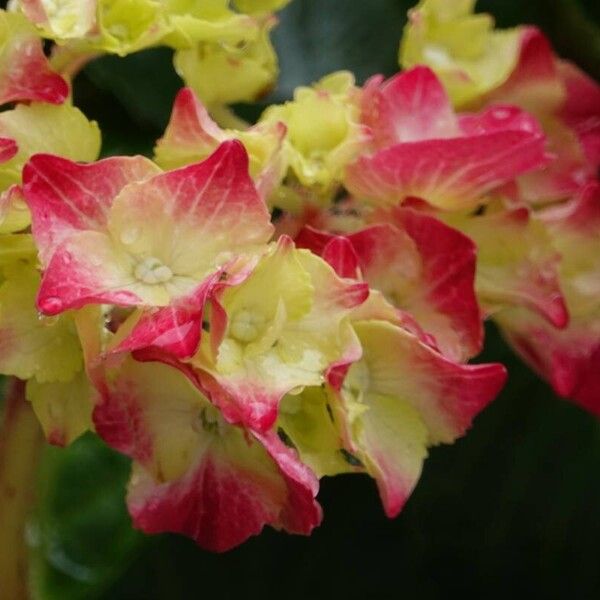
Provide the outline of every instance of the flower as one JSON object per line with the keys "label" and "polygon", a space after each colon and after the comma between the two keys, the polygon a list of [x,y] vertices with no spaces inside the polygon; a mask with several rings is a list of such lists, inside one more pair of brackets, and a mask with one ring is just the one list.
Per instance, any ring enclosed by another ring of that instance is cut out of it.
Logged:
{"label": "flower", "polygon": [[426,65],[433,68],[443,82],[454,104],[458,106],[466,105],[505,82],[517,61],[521,30],[517,28],[509,30],[494,30],[493,18],[487,14],[473,14],[475,0],[421,0],[418,5],[409,12],[409,19],[405,28],[400,48],[400,63],[406,69],[419,65]]}
{"label": "flower", "polygon": [[342,172],[346,164],[356,156],[364,140],[364,130],[358,121],[359,113],[355,98],[357,94],[353,76],[347,72],[337,72],[323,78],[311,87],[300,87],[295,90],[293,100],[282,105],[271,106],[262,114],[259,124],[282,122],[287,126],[285,150],[291,171],[303,186],[316,186],[328,199],[328,193],[340,183]]}
{"label": "flower", "polygon": [[[470,239],[433,217],[408,208],[397,208],[377,216],[378,223],[342,236],[351,245],[352,255],[337,272],[353,278],[358,273],[372,288],[382,293],[386,300],[415,320],[419,330],[427,332],[431,343],[450,359],[461,362],[477,354],[484,342],[480,311],[474,291],[476,248]],[[309,248],[336,266],[348,252],[335,246],[336,236],[307,227],[301,231],[297,239],[298,245]]]}
{"label": "flower", "polygon": [[480,114],[454,115],[440,82],[427,67],[416,67],[384,82],[378,77],[367,82],[363,95],[363,120],[372,130],[372,152],[363,154],[346,169],[344,182],[349,191],[365,203],[377,206],[393,205],[409,197],[418,197],[443,210],[469,209],[478,205],[486,193],[512,180],[520,174],[545,165],[548,161],[544,151],[545,137],[535,119],[518,109],[506,106],[495,106]]}
{"label": "flower", "polygon": [[124,306],[165,306],[171,299],[187,294],[235,254],[259,251],[269,238],[272,230],[267,211],[248,175],[247,155],[238,141],[224,142],[205,162],[164,173],[144,157],[110,158],[85,166],[47,155],[38,155],[31,159],[24,171],[24,190],[32,215],[32,228],[40,253],[44,274],[38,300],[39,310],[50,315],[91,303],[109,303]]}
{"label": "flower", "polygon": [[121,365],[112,368],[103,386],[100,400],[94,410],[94,421],[97,432],[109,445],[135,459],[127,500],[135,526],[148,533],[169,531],[188,535],[205,548],[215,551],[225,551],[259,533],[266,524],[295,533],[308,534],[321,521],[321,509],[314,499],[318,488],[318,480],[272,432],[261,435],[227,423],[207,398],[178,370],[160,363],[141,363],[125,358]]}
{"label": "flower", "polygon": [[260,124],[244,130],[222,129],[211,119],[207,110],[190,88],[184,88],[177,94],[169,123],[162,138],[157,142],[155,149],[155,162],[164,169],[176,168],[202,160],[214,151],[221,142],[230,139],[237,139],[242,142],[249,156],[249,169],[261,196],[267,201],[281,182],[287,168],[283,154],[283,144],[287,128],[280,122]]}

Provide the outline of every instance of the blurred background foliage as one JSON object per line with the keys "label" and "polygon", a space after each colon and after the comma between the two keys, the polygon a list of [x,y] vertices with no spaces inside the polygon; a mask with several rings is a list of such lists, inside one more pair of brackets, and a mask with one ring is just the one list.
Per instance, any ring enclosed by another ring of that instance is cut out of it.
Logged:
{"label": "blurred background foliage", "polygon": [[[508,366],[511,379],[499,399],[478,418],[472,431],[455,445],[432,450],[419,486],[400,517],[390,522],[383,514],[374,485],[364,477],[349,476],[323,480],[320,496],[325,512],[324,524],[309,538],[292,537],[269,530],[225,556],[204,552],[187,540],[173,536],[144,537],[131,529],[123,500],[129,464],[89,435],[66,450],[47,448],[42,464],[37,516],[28,533],[34,549],[34,574],[37,597],[50,600],[101,599],[189,599],[215,594],[220,598],[416,598],[426,600],[458,594],[468,597],[502,598],[517,593],[546,598],[600,598],[600,423],[556,396],[514,357],[491,327],[482,360],[502,361]],[[414,2],[401,0],[295,0],[283,12],[274,37],[282,69],[279,85],[262,104],[237,107],[239,113],[252,120],[267,103],[288,99],[296,85],[307,84],[336,69],[351,69],[360,83],[376,71],[390,75],[397,70],[397,47],[407,10]],[[90,64],[75,82],[75,102],[91,117],[99,121],[104,135],[104,154],[149,153],[167,121],[173,98],[182,83],[172,69],[169,50],[153,49],[124,58],[107,57]],[[493,13],[502,28],[525,22],[537,24],[549,35],[559,52],[600,78],[600,3],[596,0],[480,0],[478,9]]]}

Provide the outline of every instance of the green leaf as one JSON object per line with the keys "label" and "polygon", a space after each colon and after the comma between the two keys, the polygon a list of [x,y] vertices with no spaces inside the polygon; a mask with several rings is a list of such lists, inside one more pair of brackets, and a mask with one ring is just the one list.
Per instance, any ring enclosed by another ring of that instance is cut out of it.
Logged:
{"label": "green leaf", "polygon": [[161,131],[166,127],[175,95],[184,84],[175,72],[172,62],[172,51],[166,48],[154,48],[120,58],[116,56],[105,56],[90,63],[85,69],[85,73],[98,88],[111,92],[128,112],[131,119],[140,125],[155,128]]}
{"label": "green leaf", "polygon": [[133,530],[125,507],[124,492],[129,472],[129,461],[106,447],[94,436],[89,433],[64,450],[48,446],[44,453],[40,470],[38,494],[38,509],[30,530],[32,549],[32,575],[35,597],[44,600],[87,600],[96,598],[122,574],[136,554],[142,542],[142,536]]}
{"label": "green leaf", "polygon": [[354,72],[360,84],[374,73],[392,74],[398,70],[397,54],[400,36],[406,19],[406,12],[415,3],[409,0],[379,0],[375,2],[352,2],[348,0],[329,0],[325,2],[314,0],[295,0],[280,13],[280,24],[274,29],[273,40],[280,62],[281,75],[273,100],[280,101],[291,97],[295,86],[308,84],[335,70],[348,69]]}

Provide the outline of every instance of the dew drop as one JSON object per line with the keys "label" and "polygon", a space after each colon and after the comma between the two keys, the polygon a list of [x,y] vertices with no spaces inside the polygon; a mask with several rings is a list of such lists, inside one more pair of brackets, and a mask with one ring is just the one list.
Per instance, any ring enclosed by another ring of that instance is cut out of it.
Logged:
{"label": "dew drop", "polygon": [[125,245],[131,245],[139,238],[140,232],[139,228],[130,228],[125,230],[121,232],[120,237],[121,242]]}
{"label": "dew drop", "polygon": [[499,120],[503,120],[507,119],[511,116],[511,112],[507,109],[503,108],[496,108],[498,109],[494,109],[492,113],[493,117]]}
{"label": "dew drop", "polygon": [[49,296],[39,300],[39,307],[42,313],[46,315],[54,315],[62,311],[63,303],[59,298],[53,296]]}
{"label": "dew drop", "polygon": [[95,255],[91,255],[89,259],[90,264],[95,267],[97,267],[101,265],[102,264],[102,260],[99,256]]}

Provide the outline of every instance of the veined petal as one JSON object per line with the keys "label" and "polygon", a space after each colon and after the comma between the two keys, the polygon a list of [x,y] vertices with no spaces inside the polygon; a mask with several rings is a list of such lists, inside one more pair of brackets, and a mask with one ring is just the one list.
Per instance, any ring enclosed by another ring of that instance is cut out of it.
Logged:
{"label": "veined petal", "polygon": [[543,136],[525,131],[508,130],[459,138],[402,143],[380,151],[372,156],[362,156],[346,169],[345,184],[353,194],[376,206],[394,205],[411,196],[423,198],[433,205],[446,210],[454,210],[476,206],[484,194],[523,173],[546,164]]}
{"label": "veined petal", "polygon": [[[261,251],[273,232],[268,211],[248,174],[248,157],[240,141],[225,141],[209,158],[197,164],[161,174],[146,181],[132,184],[123,189],[111,208],[109,227],[114,239],[131,253],[156,257],[170,269],[174,276],[187,277],[199,282],[237,254]],[[191,291],[193,285],[184,291]]]}
{"label": "veined petal", "polygon": [[[212,356],[209,348],[204,348],[192,363],[210,374],[218,384],[206,383],[213,391],[211,397],[231,422],[240,422],[251,428],[261,431],[267,431],[276,419],[279,400],[289,391],[312,385],[320,385],[325,379],[327,370],[338,363],[356,359],[360,354],[360,349],[346,317],[354,307],[363,302],[368,294],[367,285],[340,280],[326,263],[307,251],[296,251],[288,238],[282,237],[274,252],[260,261],[255,271],[240,286],[228,288],[213,306],[211,322],[212,346],[218,348],[216,356]],[[265,298],[264,289],[270,289]]]}
{"label": "veined petal", "polygon": [[455,137],[459,134],[458,123],[449,99],[443,87],[431,69],[427,67],[417,66],[384,81],[381,76],[372,77],[364,86],[361,101],[361,120],[370,128],[373,139],[373,143],[376,148],[385,148],[400,142],[408,142],[426,139]]}
{"label": "veined petal", "polygon": [[34,156],[25,167],[23,175],[25,197],[32,213],[32,229],[39,247],[42,261],[47,264],[59,244],[76,231],[101,231],[106,229],[109,209],[118,193],[129,183],[146,179],[161,171],[147,159],[142,157],[119,157],[109,158],[90,164],[79,164],[61,157],[43,154]]}
{"label": "veined petal", "polygon": [[525,306],[538,313],[556,327],[565,327],[569,317],[558,279],[558,268],[560,257],[553,246],[552,241],[542,222],[531,216],[527,208],[518,208],[452,220],[450,221],[474,241],[478,248],[476,287],[478,296],[490,314],[499,308],[510,306]]}
{"label": "veined petal", "polygon": [[158,142],[155,148],[155,159],[162,168],[175,168],[196,162],[209,156],[221,142],[230,139],[238,139],[244,144],[249,156],[249,170],[262,197],[266,200],[281,181],[287,167],[283,154],[283,144],[286,132],[285,124],[279,122],[260,124],[244,130],[222,130],[210,117],[208,112],[190,88],[184,88],[178,94],[175,101],[171,118],[164,135]]}
{"label": "veined petal", "polygon": [[522,32],[519,59],[508,81],[486,97],[487,102],[504,102],[519,105],[534,114],[543,125],[548,141],[548,150],[554,158],[544,170],[526,174],[519,179],[519,195],[525,202],[548,203],[571,196],[587,182],[595,178],[600,160],[600,124],[600,87],[574,66],[559,60],[546,37],[535,27],[525,27]]}
{"label": "veined petal", "polygon": [[559,108],[565,99],[565,88],[559,76],[557,61],[549,41],[540,30],[535,27],[528,26],[521,29],[518,61],[506,82],[490,94],[489,99],[494,102],[505,102],[519,106],[535,114],[550,113]]}
{"label": "veined petal", "polygon": [[146,286],[135,277],[135,263],[131,257],[114,246],[109,236],[98,231],[79,231],[66,239],[55,251],[45,271],[37,300],[38,309],[46,315],[56,315],[68,309],[79,308],[91,303],[101,304],[106,303],[127,306],[142,304],[161,306],[169,303],[169,295],[163,286]]}
{"label": "veined petal", "polygon": [[230,104],[236,102],[253,102],[268,92],[272,86],[278,72],[277,58],[269,38],[269,32],[276,23],[276,19],[265,19],[259,32],[239,47],[227,47],[217,42],[196,44],[193,48],[176,51],[174,60],[175,68],[187,85],[191,87],[207,105]]}
{"label": "veined petal", "polygon": [[594,182],[583,187],[577,195],[569,201],[549,208],[540,212],[540,219],[547,229],[553,245],[561,256],[559,270],[561,285],[566,298],[570,313],[575,316],[586,316],[595,313],[600,307],[600,183]]}
{"label": "veined petal", "polygon": [[600,388],[598,376],[600,369],[600,311],[594,314],[572,317],[567,328],[560,330],[552,327],[537,315],[524,308],[517,308],[499,312],[494,318],[507,340],[518,353],[537,373],[551,384],[557,394],[574,402],[600,418]]}
{"label": "veined petal", "polygon": [[[428,429],[428,439],[431,444],[450,443],[465,434],[475,416],[492,400],[502,387],[506,378],[506,370],[499,364],[465,365],[454,363],[420,342],[416,337],[397,326],[382,321],[367,321],[354,324],[362,346],[367,378],[367,393],[403,398],[416,410]],[[352,377],[349,373],[348,385],[352,386]],[[357,365],[356,369],[360,375],[361,367]]]}
{"label": "veined petal", "polygon": [[451,3],[438,0],[421,0],[417,6],[409,12],[400,50],[400,61],[403,67],[408,68],[418,64],[429,65],[442,80],[454,104],[460,106],[475,102],[483,96],[506,81],[517,63],[522,29],[495,30],[492,16],[485,14],[473,14],[474,0],[466,0]]}
{"label": "veined petal", "polygon": [[[449,227],[434,217],[410,209],[394,208],[391,213],[394,223],[413,241],[420,258],[420,275],[410,291],[400,293],[404,301],[398,304],[399,308],[410,313],[424,330],[433,335],[441,352],[451,360],[464,361],[480,352],[483,342],[483,332],[481,315],[474,289],[476,250],[473,242],[454,228]],[[379,289],[385,290],[385,267],[376,273],[376,265],[372,263],[373,276],[378,278],[382,285]],[[403,262],[407,257],[397,256],[397,262]],[[362,272],[367,273],[366,264]],[[370,275],[365,275],[369,282]]]}
{"label": "veined petal", "polygon": [[382,321],[365,321],[354,324],[363,349],[363,358],[351,367],[342,387],[336,409],[345,429],[347,445],[376,480],[388,516],[394,516],[400,511],[418,480],[428,445],[444,442],[449,443],[465,433],[474,418],[494,397],[504,384],[506,373],[502,365],[494,364],[469,366],[452,363],[401,328]]}
{"label": "veined petal", "polygon": [[529,133],[535,136],[543,137],[544,132],[538,121],[530,114],[515,106],[496,103],[478,113],[461,113],[458,118],[460,130],[462,136],[472,136],[500,132],[515,131]]}
{"label": "veined petal", "polygon": [[[314,291],[309,274],[304,269],[290,239],[283,237],[272,251],[260,260],[254,271],[238,285],[226,286],[216,291],[211,312],[211,343],[205,342],[194,362],[207,371],[218,381],[213,399],[230,422],[239,422],[262,431],[268,430],[276,419],[278,401],[289,390],[299,385],[294,367],[286,365],[277,348],[282,328],[288,319],[302,319],[312,308]],[[319,377],[318,373],[310,373],[310,383]]]}
{"label": "veined petal", "polygon": [[135,526],[148,533],[171,531],[188,535],[201,545],[211,550],[224,551],[259,533],[266,524],[298,533],[307,533],[320,522],[320,509],[314,500],[317,489],[317,480],[308,469],[299,463],[295,454],[269,435],[259,438],[245,434],[242,429],[226,424],[204,396],[173,368],[156,363],[137,363],[127,358],[119,372],[115,374],[94,413],[97,431],[110,445],[134,458],[136,462],[129,488],[128,503]]}
{"label": "veined petal", "polygon": [[249,42],[256,40],[260,30],[260,20],[252,18],[234,11],[230,6],[230,2],[221,0],[211,0],[199,3],[194,0],[166,0],[164,3],[168,21],[173,31],[164,38],[161,42],[177,49],[183,49],[190,48],[198,44],[220,44],[234,55],[239,48]]}
{"label": "veined petal", "polygon": [[[474,291],[475,261],[475,246],[467,237],[433,217],[410,209],[396,208],[389,211],[374,213],[372,220],[379,223],[343,237],[323,233],[307,227],[302,230],[297,241],[301,246],[307,246],[333,264],[326,256],[335,257],[332,244],[342,245],[335,240],[346,240],[352,250],[338,254],[349,258],[350,268],[341,265],[347,277],[357,277],[356,267],[361,276],[372,288],[381,292],[389,302],[414,318],[419,327],[434,336],[436,347],[452,360],[464,361],[480,351],[483,339],[481,317]],[[400,315],[395,315],[394,322],[398,322]]]}
{"label": "veined petal", "polygon": [[155,161],[162,167],[166,169],[177,168],[200,160],[212,153],[221,142],[225,140],[226,136],[219,126],[212,120],[207,110],[190,88],[184,88],[176,95],[169,123],[162,138],[158,140],[155,150]]}
{"label": "veined petal", "polygon": [[[369,473],[376,481],[386,514],[390,518],[397,516],[410,496],[420,477],[424,460],[427,456],[427,429],[419,417],[418,413],[407,403],[396,397],[374,394],[370,394],[364,398],[364,412],[353,407],[351,403],[344,401],[342,410],[356,431],[352,433],[354,440],[350,448]],[[353,419],[353,412],[359,414]]]}
{"label": "veined petal", "polygon": [[104,51],[117,54],[122,56],[154,45],[170,30],[161,5],[153,0],[99,0],[98,21],[94,34],[86,40],[91,49]]}
{"label": "veined petal", "polygon": [[345,70],[327,75],[311,87],[300,87],[295,90],[293,100],[281,105],[273,105],[266,110],[261,117],[259,124],[283,122],[287,128],[287,133],[285,149],[290,168],[302,185],[311,187],[328,200],[330,190],[339,184],[344,167],[355,158],[367,139],[367,128],[360,123],[360,110],[358,98],[358,89],[354,86],[354,76]]}
{"label": "veined petal", "polygon": [[335,423],[330,403],[330,393],[325,386],[306,387],[300,394],[288,395],[283,398],[277,424],[279,435],[297,450],[303,463],[309,466],[318,477],[331,476],[347,472],[354,472],[358,469],[348,462],[346,458],[342,436]]}
{"label": "veined petal", "polygon": [[[33,213],[34,235],[47,256],[43,283],[39,298],[40,309],[47,314],[56,314],[70,307],[80,307],[88,303],[111,303],[124,306],[167,306],[171,299],[188,295],[206,278],[240,254],[259,254],[271,235],[272,227],[265,204],[258,195],[247,171],[247,156],[239,141],[226,142],[204,162],[177,170],[152,176],[157,170],[148,160],[138,159],[123,163],[123,159],[110,159],[85,167],[67,163],[79,176],[65,177],[58,172],[56,158],[44,156],[34,158],[27,167],[25,190]],[[96,177],[109,175],[112,168],[118,172],[112,184],[98,184]],[[124,179],[132,174],[141,176],[138,181],[126,183]],[[51,164],[44,172],[49,159]]]}
{"label": "veined petal", "polygon": [[574,65],[560,60],[558,66],[559,73],[566,89],[566,101],[560,111],[560,117],[576,134],[582,146],[586,158],[592,169],[598,169],[600,165],[600,85]]}
{"label": "veined petal", "polygon": [[222,288],[238,285],[252,273],[259,257],[240,257],[223,266],[194,289],[191,294],[173,299],[169,305],[162,308],[146,310],[141,309],[135,312],[121,325],[110,343],[108,351],[113,354],[142,351],[146,354],[154,350],[162,355],[167,354],[176,359],[186,359],[194,355],[198,349],[203,332],[212,331],[214,340],[220,340],[222,335],[216,332],[218,318],[211,318],[210,309],[206,302]]}
{"label": "veined petal", "polygon": [[17,101],[41,101],[59,105],[67,99],[69,92],[69,87],[65,80],[52,70],[44,54],[41,39],[34,28],[22,14],[8,13],[2,10],[0,14],[0,104]]}

